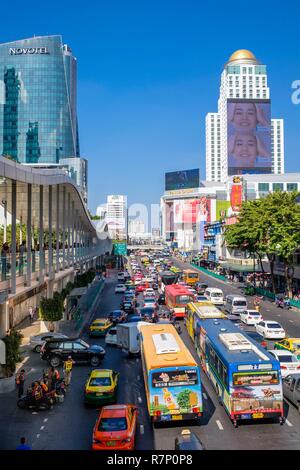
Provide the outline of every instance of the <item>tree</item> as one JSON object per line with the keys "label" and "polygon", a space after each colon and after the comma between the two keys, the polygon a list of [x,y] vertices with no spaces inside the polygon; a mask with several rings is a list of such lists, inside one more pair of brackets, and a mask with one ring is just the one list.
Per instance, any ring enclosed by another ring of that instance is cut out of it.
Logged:
{"label": "tree", "polygon": [[286,284],[290,297],[292,294],[292,282],[294,271],[294,253],[300,245],[300,205],[296,203],[297,192],[288,192],[276,191],[261,199],[243,203],[238,219],[237,223],[226,228],[224,235],[225,241],[229,247],[237,247],[242,250],[248,250],[257,253],[261,261],[263,254],[266,254],[270,263],[270,269],[274,293],[276,293],[276,288],[274,272],[274,264],[277,255],[284,263],[284,268]]}
{"label": "tree", "polygon": [[6,364],[1,366],[2,372],[6,378],[12,376],[15,372],[17,363],[22,360],[20,353],[20,348],[23,335],[19,332],[13,329],[12,329],[9,335],[4,338],[3,340],[5,344],[6,348]]}

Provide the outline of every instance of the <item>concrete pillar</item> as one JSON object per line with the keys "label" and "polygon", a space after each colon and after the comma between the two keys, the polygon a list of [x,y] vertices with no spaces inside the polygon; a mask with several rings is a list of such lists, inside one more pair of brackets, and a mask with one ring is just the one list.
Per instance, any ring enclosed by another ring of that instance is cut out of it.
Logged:
{"label": "concrete pillar", "polygon": [[32,236],[31,229],[32,207],[32,185],[28,183],[27,188],[27,224],[26,231],[27,259],[26,278],[26,282],[27,286],[31,286],[32,264],[31,247],[32,247],[31,243],[33,242],[31,240]]}
{"label": "concrete pillar", "polygon": [[71,218],[71,227],[72,225],[71,232],[71,241],[72,243],[71,252],[72,266],[74,266],[75,260],[75,251],[74,247],[75,239],[75,212],[74,205],[75,205],[74,201],[72,201]]}
{"label": "concrete pillar", "polygon": [[69,268],[71,265],[71,253],[70,249],[71,231],[71,197],[70,192],[68,192],[67,213],[67,221],[68,225],[67,229],[68,233],[68,240],[67,238],[68,243],[67,262]]}
{"label": "concrete pillar", "polygon": [[60,236],[59,225],[59,221],[60,201],[60,188],[58,184],[56,187],[56,266],[55,270],[57,274],[58,273],[60,268],[59,263],[59,240]]}
{"label": "concrete pillar", "polygon": [[16,294],[16,212],[17,206],[16,208],[17,198],[17,184],[16,180],[12,180],[12,184],[11,205],[12,208],[11,221],[12,226],[11,231],[11,240],[12,238],[11,247],[11,294]]}
{"label": "concrete pillar", "polygon": [[40,184],[39,191],[39,281],[41,284],[44,280],[44,249],[43,244],[44,246],[44,233],[43,214],[44,206],[43,202],[44,202],[43,186],[41,185]]}
{"label": "concrete pillar", "polygon": [[66,188],[64,184],[63,189],[63,194],[62,213],[62,246],[63,254],[62,252],[63,258],[63,271],[66,267],[66,245],[65,241],[66,229]]}
{"label": "concrete pillar", "polygon": [[49,233],[49,237],[48,258],[48,262],[49,264],[48,269],[49,277],[51,280],[54,276],[53,275],[53,246],[53,237],[52,230],[53,232],[52,219],[52,185],[49,185],[48,204],[48,217]]}

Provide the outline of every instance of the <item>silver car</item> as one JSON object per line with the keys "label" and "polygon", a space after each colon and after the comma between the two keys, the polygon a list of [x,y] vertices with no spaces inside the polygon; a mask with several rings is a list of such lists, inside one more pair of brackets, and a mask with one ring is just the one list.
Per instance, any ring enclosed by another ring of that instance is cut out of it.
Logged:
{"label": "silver car", "polygon": [[38,353],[40,353],[43,343],[49,339],[60,339],[69,338],[65,335],[60,333],[50,332],[46,332],[36,335],[30,337],[30,345],[33,350]]}

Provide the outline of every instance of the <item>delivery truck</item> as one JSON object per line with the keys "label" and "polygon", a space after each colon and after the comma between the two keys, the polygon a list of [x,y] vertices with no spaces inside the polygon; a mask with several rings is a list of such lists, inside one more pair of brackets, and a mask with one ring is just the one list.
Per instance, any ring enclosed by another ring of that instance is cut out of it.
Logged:
{"label": "delivery truck", "polygon": [[122,323],[117,325],[117,345],[125,352],[129,354],[140,354],[139,327],[141,325],[147,325],[152,323],[140,321],[138,322],[126,323]]}

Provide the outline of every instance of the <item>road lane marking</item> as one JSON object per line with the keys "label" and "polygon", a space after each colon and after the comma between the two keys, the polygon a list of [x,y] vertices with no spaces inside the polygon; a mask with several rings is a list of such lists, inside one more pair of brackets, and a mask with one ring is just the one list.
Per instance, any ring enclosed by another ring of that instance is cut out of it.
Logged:
{"label": "road lane marking", "polygon": [[137,380],[141,380],[141,376],[139,374],[137,377]]}
{"label": "road lane marking", "polygon": [[207,400],[207,396],[205,392],[203,392],[203,396],[205,400]]}
{"label": "road lane marking", "polygon": [[218,420],[216,420],[216,423],[219,429],[219,430],[223,430],[224,429],[220,421]]}
{"label": "road lane marking", "polygon": [[290,421],[286,419],[285,421],[286,423],[289,427],[293,427],[293,425]]}
{"label": "road lane marking", "polygon": [[45,426],[41,426],[40,430],[44,430]]}
{"label": "road lane marking", "polygon": [[45,422],[49,421],[48,420],[48,418],[46,418],[42,421]]}
{"label": "road lane marking", "polygon": [[144,434],[144,425],[140,425],[140,434]]}
{"label": "road lane marking", "polygon": [[33,410],[32,415],[35,415],[39,413],[35,411],[34,411]]}
{"label": "road lane marking", "polygon": [[37,434],[36,437],[39,438],[40,436],[40,434]]}
{"label": "road lane marking", "polygon": [[142,403],[142,399],[139,395],[138,400],[139,401],[137,402]]}
{"label": "road lane marking", "polygon": [[294,323],[294,321],[293,320],[289,320],[289,322]]}
{"label": "road lane marking", "polygon": [[276,315],[279,317],[282,315],[278,314]]}

